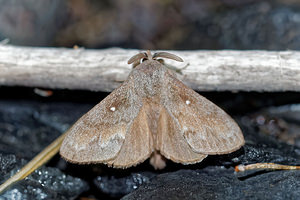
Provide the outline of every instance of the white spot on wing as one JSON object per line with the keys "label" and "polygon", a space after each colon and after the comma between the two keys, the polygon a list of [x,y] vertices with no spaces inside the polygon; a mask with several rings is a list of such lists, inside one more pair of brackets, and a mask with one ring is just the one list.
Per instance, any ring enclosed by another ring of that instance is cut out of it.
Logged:
{"label": "white spot on wing", "polygon": [[110,110],[114,112],[116,109],[115,107],[111,107]]}
{"label": "white spot on wing", "polygon": [[186,104],[189,105],[191,102],[188,100],[186,100]]}

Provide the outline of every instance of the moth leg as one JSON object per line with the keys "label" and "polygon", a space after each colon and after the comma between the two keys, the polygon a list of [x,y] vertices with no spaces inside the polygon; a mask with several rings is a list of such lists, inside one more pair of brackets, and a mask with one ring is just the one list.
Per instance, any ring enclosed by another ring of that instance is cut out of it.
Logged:
{"label": "moth leg", "polygon": [[166,158],[159,153],[158,151],[154,151],[151,156],[150,159],[150,163],[154,168],[155,170],[160,169],[160,170],[165,168],[166,166]]}

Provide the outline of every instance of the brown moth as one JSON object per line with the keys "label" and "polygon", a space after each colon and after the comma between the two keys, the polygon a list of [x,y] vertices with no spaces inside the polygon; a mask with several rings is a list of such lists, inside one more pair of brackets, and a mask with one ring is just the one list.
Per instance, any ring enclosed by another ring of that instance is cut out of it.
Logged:
{"label": "brown moth", "polygon": [[124,83],[82,117],[69,129],[60,149],[61,156],[72,163],[86,164],[91,163],[103,163],[118,168],[126,168],[137,165],[150,157],[150,162],[156,169],[165,167],[164,157],[178,163],[189,164],[200,162],[208,155],[225,154],[232,152],[240,148],[244,143],[244,139],[240,129],[233,119],[217,106],[185,85],[176,78],[176,74],[159,62],[157,58],[166,58],[183,61],[180,57],[164,52],[152,54],[148,50],[147,53],[140,53],[129,59],[128,64],[133,63],[135,66]]}

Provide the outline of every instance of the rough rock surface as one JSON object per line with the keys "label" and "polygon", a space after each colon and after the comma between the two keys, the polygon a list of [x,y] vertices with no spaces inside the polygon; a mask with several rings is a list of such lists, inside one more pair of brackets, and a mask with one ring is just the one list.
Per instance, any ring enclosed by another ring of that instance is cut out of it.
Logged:
{"label": "rough rock surface", "polygon": [[[84,112],[86,111],[89,106],[85,105],[75,110],[74,109],[76,106],[65,103],[55,104],[44,104],[34,101],[26,101],[22,102],[18,101],[2,101],[0,103],[0,155],[0,182],[2,183],[7,179],[14,174],[31,159],[65,130],[69,127],[72,122]],[[89,188],[88,184],[82,180],[65,174],[56,168],[48,167],[42,167],[25,179],[15,184],[0,195],[0,199],[23,199],[73,199]]]}
{"label": "rough rock surface", "polygon": [[[262,110],[249,106],[248,102],[266,108],[266,102],[272,102],[282,95],[263,95],[259,97],[253,94],[228,95],[228,102],[220,101],[220,93],[216,94],[219,105],[225,105],[224,108],[239,115],[236,119],[243,131],[246,141],[246,145],[238,151],[226,155],[210,156],[200,163],[193,165],[187,165],[175,164],[168,160],[166,169],[159,171],[154,171],[147,160],[136,167],[124,170],[109,168],[103,165],[76,165],[67,163],[57,156],[46,165],[24,180],[19,182],[2,194],[0,199],[73,199],[77,197],[100,199],[114,199],[118,198],[131,199],[243,199],[298,199],[300,188],[299,171],[274,171],[258,170],[235,174],[233,167],[239,164],[247,164],[261,162],[271,162],[294,165],[300,165],[300,150],[297,144],[297,137],[288,143],[296,145],[287,145],[287,132],[296,135],[299,127],[299,112],[296,106],[276,107]],[[0,100],[0,182],[3,182],[71,125],[76,120],[96,103],[96,98],[92,95],[95,102],[87,103],[90,95],[84,95],[84,103],[68,103],[61,101],[46,100],[40,101],[30,100],[26,101],[6,100]],[[252,114],[245,114],[250,110],[257,111]],[[207,95],[213,100],[213,95]],[[296,94],[295,98],[300,99]]]}
{"label": "rough rock surface", "polygon": [[95,178],[94,182],[97,188],[99,188],[101,191],[114,197],[119,197],[127,194],[133,191],[139,187],[141,185],[150,182],[150,179],[154,177],[156,175],[155,173],[147,172],[141,172],[137,173],[131,173],[130,175],[123,177],[118,178],[113,176],[99,176]]}
{"label": "rough rock surface", "polygon": [[235,199],[286,199],[299,199],[300,193],[300,171],[278,171],[270,172],[244,178],[239,177],[234,173],[233,169],[228,169],[220,167],[209,167],[199,170],[181,170],[171,173],[167,173],[159,175],[153,179],[150,183],[143,185],[133,192],[121,199],[127,200],[148,199],[175,200],[184,199],[194,199],[196,200],[205,199],[209,200],[214,199],[226,199],[230,200]]}
{"label": "rough rock surface", "polygon": [[162,174],[155,177],[148,183],[143,185],[133,192],[122,198],[127,200],[136,199],[273,199],[277,200],[290,199],[299,199],[300,193],[300,171],[278,171],[258,170],[235,173],[233,167],[239,164],[248,164],[262,162],[270,162],[294,165],[300,165],[300,149],[294,146],[288,145],[260,132],[255,122],[248,117],[243,117],[238,121],[244,133],[246,141],[246,145],[241,150],[227,155],[213,156],[208,157],[203,163],[199,164],[199,167],[193,166],[193,170],[188,169]]}
{"label": "rough rock surface", "polygon": [[2,194],[1,193],[0,199],[14,199],[31,200],[33,199],[37,200],[44,199],[56,199],[58,200],[73,199],[83,192],[88,189],[87,183],[78,178],[75,178],[65,174],[56,168],[46,167],[42,167],[29,176],[25,179],[17,183],[7,190]]}

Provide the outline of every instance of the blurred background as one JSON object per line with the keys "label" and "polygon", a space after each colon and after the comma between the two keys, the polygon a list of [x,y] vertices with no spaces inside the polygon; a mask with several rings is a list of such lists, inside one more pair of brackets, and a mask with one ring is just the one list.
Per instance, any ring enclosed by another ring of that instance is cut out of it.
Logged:
{"label": "blurred background", "polygon": [[76,45],[88,48],[103,48],[115,46],[127,48],[150,49],[235,49],[300,50],[300,1],[294,0],[273,0],[269,1],[253,0],[170,0],[150,0],[146,1],[126,0],[45,0],[41,1],[35,0],[0,0],[0,40],[9,39],[9,43],[14,45],[72,47]]}

